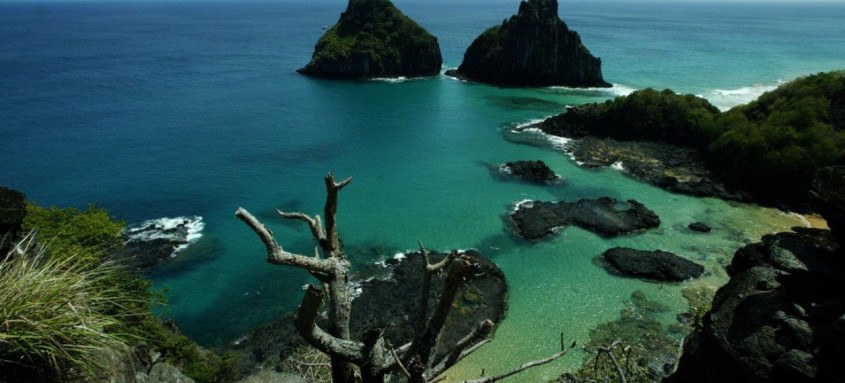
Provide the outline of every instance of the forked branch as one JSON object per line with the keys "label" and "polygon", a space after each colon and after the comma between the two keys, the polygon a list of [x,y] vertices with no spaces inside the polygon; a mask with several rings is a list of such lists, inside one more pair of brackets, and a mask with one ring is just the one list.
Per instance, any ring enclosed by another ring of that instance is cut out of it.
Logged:
{"label": "forked branch", "polygon": [[260,238],[264,244],[267,250],[267,262],[274,264],[291,266],[304,269],[308,271],[326,274],[332,274],[335,272],[331,261],[288,252],[283,249],[278,243],[270,230],[262,223],[245,209],[239,208],[236,212],[236,217],[247,224]]}
{"label": "forked branch", "polygon": [[[561,350],[557,353],[547,358],[533,361],[524,364],[516,368],[499,375],[486,377],[470,381],[466,381],[463,383],[489,383],[496,382],[524,371],[528,369],[550,363],[560,358],[577,345],[575,341],[568,347],[563,347],[563,341],[561,341]],[[561,340],[563,340],[563,334],[561,334]]]}
{"label": "forked branch", "polygon": [[316,324],[316,319],[318,311],[323,299],[323,292],[314,286],[308,285],[302,302],[294,318],[294,324],[300,335],[307,342],[319,350],[330,355],[337,355],[355,363],[363,363],[364,359],[364,344],[358,342],[347,340],[337,338],[327,333]]}

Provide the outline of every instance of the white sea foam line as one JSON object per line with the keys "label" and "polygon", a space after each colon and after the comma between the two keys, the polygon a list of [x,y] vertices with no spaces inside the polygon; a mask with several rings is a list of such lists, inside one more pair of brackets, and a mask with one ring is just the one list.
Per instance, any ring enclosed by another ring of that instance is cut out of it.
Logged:
{"label": "white sea foam line", "polygon": [[[170,257],[175,257],[177,253],[187,248],[190,244],[194,243],[202,237],[202,232],[205,226],[202,217],[198,216],[188,217],[162,218],[145,221],[127,231],[129,241],[148,241],[158,239],[174,240],[179,238],[176,235],[163,233],[165,231],[174,229],[183,224],[186,229],[186,234],[185,239],[188,243],[177,246]],[[146,230],[150,226],[154,226],[153,230]]]}
{"label": "white sea foam line", "polygon": [[612,164],[611,163],[611,168],[616,169],[614,170],[624,171],[623,163],[622,161],[618,161]]}
{"label": "white sea foam line", "polygon": [[553,86],[546,88],[548,89],[564,91],[579,92],[585,92],[608,93],[612,94],[616,96],[626,96],[632,93],[638,89],[634,88],[620,84],[611,84],[612,86],[608,88],[600,87],[575,88],[571,87],[559,86]]}
{"label": "white sea foam line", "polygon": [[756,99],[764,93],[774,90],[786,82],[782,80],[778,80],[775,84],[759,84],[733,89],[713,89],[704,94],[696,95],[699,97],[705,98],[718,108],[723,111],[730,109],[736,106],[746,104]]}

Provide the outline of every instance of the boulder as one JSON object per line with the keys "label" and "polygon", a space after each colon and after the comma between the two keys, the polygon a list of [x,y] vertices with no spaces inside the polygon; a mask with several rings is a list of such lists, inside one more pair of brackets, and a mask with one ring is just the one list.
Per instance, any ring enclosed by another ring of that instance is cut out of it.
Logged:
{"label": "boulder", "polygon": [[838,324],[845,311],[845,298],[840,292],[845,290],[845,269],[840,249],[826,230],[796,228],[794,232],[764,236],[760,243],[750,244],[737,251],[729,268],[731,280],[716,293],[711,310],[704,317],[702,327],[691,335],[686,344],[677,372],[664,382],[672,383],[681,382],[759,383],[766,382],[835,382],[845,380],[845,347]]}
{"label": "boulder", "polygon": [[506,86],[537,86],[610,87],[611,85],[604,81],[601,71],[601,60],[593,56],[583,44],[577,32],[571,30],[558,16],[558,0],[529,0],[520,2],[519,13],[499,25],[489,29],[476,38],[467,50],[462,63],[457,70],[447,71],[449,75],[474,81]]}
{"label": "boulder", "polygon": [[148,374],[145,383],[194,383],[194,380],[182,374],[179,369],[165,362],[160,362],[153,365]]}
{"label": "boulder", "polygon": [[653,228],[659,226],[661,220],[655,213],[636,200],[630,200],[626,202],[620,202],[608,197],[604,197],[597,199],[583,199],[576,202],[554,202],[528,201],[518,204],[511,217],[516,226],[517,233],[524,238],[530,240],[536,240],[550,235],[572,224],[606,237],[612,237],[638,230]]}
{"label": "boulder", "polygon": [[698,232],[705,233],[709,233],[712,229],[710,226],[702,222],[693,222],[688,225],[688,228],[693,231]]}
{"label": "boulder", "polygon": [[388,0],[350,0],[346,10],[341,15],[338,23],[328,30],[317,42],[312,59],[305,67],[298,70],[302,74],[324,77],[336,78],[411,77],[433,76],[439,74],[442,64],[441,52],[437,39],[411,19],[406,16]]}
{"label": "boulder", "polygon": [[506,173],[511,174],[529,182],[536,183],[543,183],[555,180],[559,177],[543,162],[538,160],[539,161],[522,161],[508,162],[500,168]]}
{"label": "boulder", "polygon": [[601,257],[609,269],[622,275],[659,281],[678,282],[701,276],[705,267],[669,252],[659,250],[653,251],[645,251],[628,248],[616,247],[605,251]]}
{"label": "boulder", "polygon": [[15,190],[6,187],[0,186],[0,256],[5,256],[11,242],[16,239],[22,227],[23,221],[26,215],[26,199],[25,195]]}

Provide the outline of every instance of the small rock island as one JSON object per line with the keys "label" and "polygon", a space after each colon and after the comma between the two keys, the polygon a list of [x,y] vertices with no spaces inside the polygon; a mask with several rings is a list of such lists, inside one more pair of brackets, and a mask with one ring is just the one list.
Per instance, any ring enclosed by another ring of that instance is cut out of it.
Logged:
{"label": "small rock island", "polygon": [[518,14],[505,21],[500,25],[491,28],[481,34],[466,51],[463,62],[457,70],[447,71],[447,75],[478,82],[504,86],[531,86],[610,87],[609,83],[605,82],[602,75],[600,58],[594,57],[583,44],[577,32],[571,30],[558,16],[558,0],[528,0],[521,2]]}
{"label": "small rock island", "polygon": [[305,67],[298,70],[299,73],[320,77],[353,79],[383,77],[416,77],[433,76],[439,74],[442,64],[442,57],[437,39],[394,6],[390,0],[350,0],[346,10],[341,15],[338,23],[327,31],[318,41],[311,61]]}

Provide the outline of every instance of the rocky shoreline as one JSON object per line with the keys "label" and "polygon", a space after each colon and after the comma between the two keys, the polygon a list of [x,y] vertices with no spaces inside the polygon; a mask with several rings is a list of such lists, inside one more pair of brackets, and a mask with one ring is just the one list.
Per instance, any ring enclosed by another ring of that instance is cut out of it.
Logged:
{"label": "rocky shoreline", "polygon": [[[385,337],[397,347],[411,340],[421,283],[420,271],[422,258],[418,252],[397,255],[383,263],[389,271],[389,278],[372,278],[364,276],[365,279],[354,282],[360,286],[361,292],[354,300],[351,321],[352,338],[360,339],[367,330],[376,327],[385,328]],[[463,250],[462,254],[468,255],[480,264],[483,275],[472,280],[462,287],[441,335],[438,355],[442,355],[483,320],[488,318],[498,325],[507,312],[508,287],[504,275],[496,265],[474,250]],[[241,364],[245,369],[244,374],[253,373],[257,369],[275,366],[281,356],[282,361],[306,345],[293,325],[293,312],[269,324],[259,327],[243,338],[226,347],[226,351],[241,352]],[[433,278],[428,309],[433,309],[442,290],[445,275],[438,275]],[[431,262],[436,262],[445,257],[446,253],[430,253]]]}

